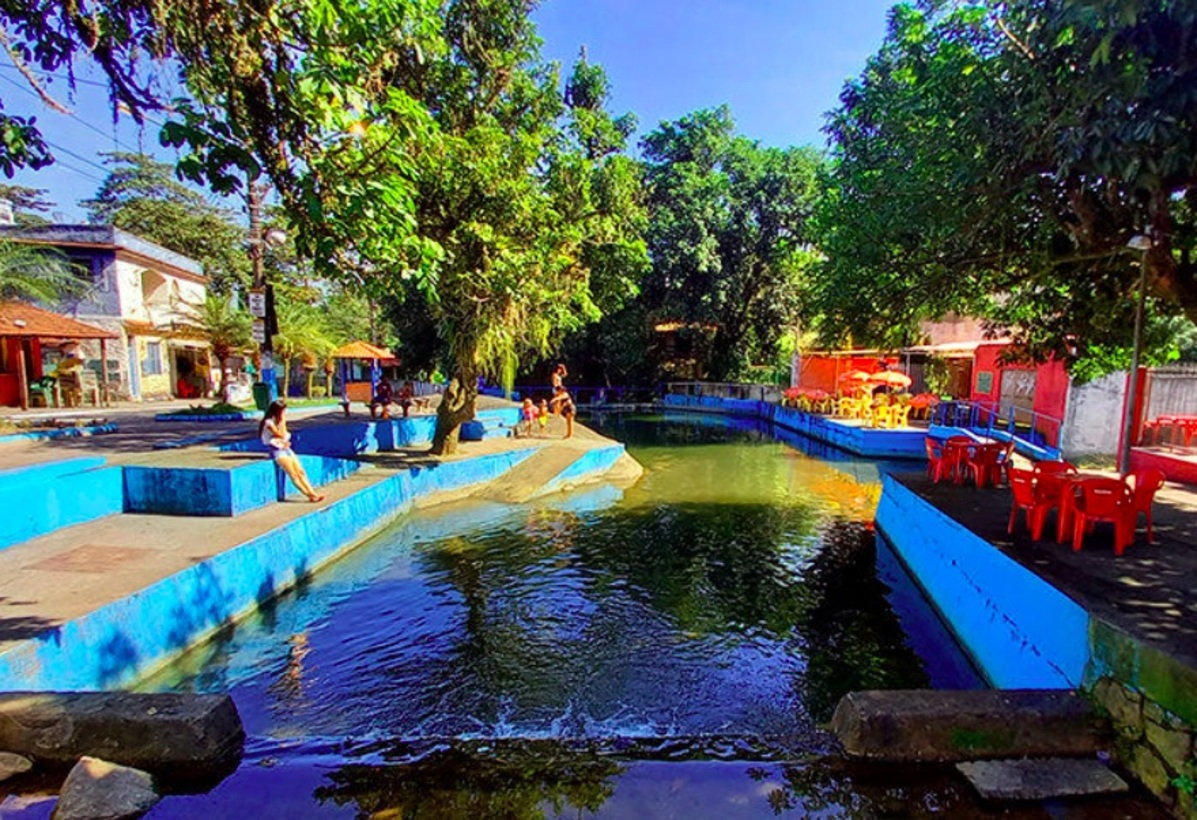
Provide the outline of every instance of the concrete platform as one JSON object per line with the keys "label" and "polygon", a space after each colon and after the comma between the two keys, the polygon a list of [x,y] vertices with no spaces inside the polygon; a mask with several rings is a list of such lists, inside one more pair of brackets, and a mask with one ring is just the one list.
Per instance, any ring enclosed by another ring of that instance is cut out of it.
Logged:
{"label": "concrete platform", "polygon": [[966,777],[983,799],[994,801],[1037,801],[1067,797],[1090,797],[1098,795],[1119,794],[1129,791],[1129,784],[1096,759],[1040,758],[1034,759],[979,761],[957,764],[957,770]]}
{"label": "concrete platform", "polygon": [[1066,690],[894,690],[853,692],[840,700],[830,726],[849,756],[876,761],[903,762],[953,762],[992,758],[1039,756],[1091,756],[1106,747],[1110,739],[1104,725],[1087,702]]}

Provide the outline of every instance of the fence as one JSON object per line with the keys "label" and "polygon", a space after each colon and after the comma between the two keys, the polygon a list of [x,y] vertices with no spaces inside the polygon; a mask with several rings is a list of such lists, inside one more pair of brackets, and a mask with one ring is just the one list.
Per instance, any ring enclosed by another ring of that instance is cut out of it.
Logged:
{"label": "fence", "polygon": [[1010,404],[1004,409],[994,402],[950,401],[936,405],[932,415],[932,424],[953,427],[959,427],[989,433],[1001,431],[1037,446],[1044,446],[1059,449],[1063,420]]}
{"label": "fence", "polygon": [[764,401],[777,403],[781,401],[784,389],[775,385],[692,381],[694,382],[670,382],[665,385],[665,392],[672,394],[746,400]]}
{"label": "fence", "polygon": [[1192,415],[1197,413],[1197,364],[1180,364],[1152,368],[1147,371],[1145,394],[1147,398],[1145,405],[1144,419],[1150,420],[1163,416]]}

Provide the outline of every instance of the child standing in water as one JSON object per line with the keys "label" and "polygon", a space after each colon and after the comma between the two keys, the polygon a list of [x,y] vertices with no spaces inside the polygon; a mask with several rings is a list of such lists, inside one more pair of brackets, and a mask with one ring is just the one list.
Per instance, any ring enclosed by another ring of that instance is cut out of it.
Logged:
{"label": "child standing in water", "polygon": [[322,501],[325,496],[316,492],[312,486],[297,456],[291,448],[291,436],[288,430],[284,416],[287,405],[281,398],[271,403],[259,425],[259,433],[261,441],[267,447],[272,459],[291,479],[299,490],[313,502]]}
{"label": "child standing in water", "polygon": [[540,436],[546,435],[547,431],[547,425],[550,412],[549,406],[547,400],[542,399],[539,406],[538,420],[540,429]]}

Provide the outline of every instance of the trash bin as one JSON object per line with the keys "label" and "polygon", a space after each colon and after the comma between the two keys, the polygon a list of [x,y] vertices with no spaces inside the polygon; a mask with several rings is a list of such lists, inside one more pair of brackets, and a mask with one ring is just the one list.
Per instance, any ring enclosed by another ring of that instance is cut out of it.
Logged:
{"label": "trash bin", "polygon": [[252,387],[252,392],[255,405],[258,410],[265,411],[276,397],[274,385],[263,382],[255,382]]}

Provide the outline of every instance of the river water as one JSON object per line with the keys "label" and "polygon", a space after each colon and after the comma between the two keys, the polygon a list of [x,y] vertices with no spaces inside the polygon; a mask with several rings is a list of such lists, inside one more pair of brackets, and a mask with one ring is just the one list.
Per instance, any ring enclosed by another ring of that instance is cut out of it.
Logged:
{"label": "river water", "polygon": [[[886,548],[878,546],[870,525],[883,465],[776,439],[766,427],[701,416],[616,416],[591,422],[624,443],[647,470],[642,480],[626,490],[605,485],[524,505],[466,502],[415,512],[247,621],[140,685],[143,690],[231,692],[250,735],[242,768],[209,795],[168,798],[150,817],[402,817],[751,817],[781,813],[869,816],[895,800],[893,783],[872,784],[838,759],[824,725],[842,694],[862,688],[980,687],[981,682]],[[900,799],[929,811],[963,797],[939,782],[924,789],[903,784]]]}

